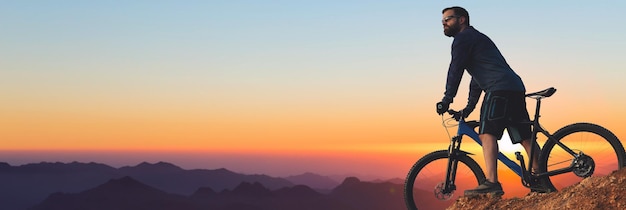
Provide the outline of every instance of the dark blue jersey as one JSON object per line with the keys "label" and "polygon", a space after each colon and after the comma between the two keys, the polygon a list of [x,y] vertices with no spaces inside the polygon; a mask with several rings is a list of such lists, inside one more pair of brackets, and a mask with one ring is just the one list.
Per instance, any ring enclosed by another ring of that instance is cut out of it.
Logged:
{"label": "dark blue jersey", "polygon": [[468,105],[475,105],[480,97],[482,91],[488,92],[495,91],[518,91],[525,92],[525,88],[521,79],[510,67],[494,43],[490,38],[469,26],[455,36],[452,45],[452,59],[449,67],[444,97],[442,101],[451,103],[456,95],[465,69],[472,77],[469,94],[469,101]]}

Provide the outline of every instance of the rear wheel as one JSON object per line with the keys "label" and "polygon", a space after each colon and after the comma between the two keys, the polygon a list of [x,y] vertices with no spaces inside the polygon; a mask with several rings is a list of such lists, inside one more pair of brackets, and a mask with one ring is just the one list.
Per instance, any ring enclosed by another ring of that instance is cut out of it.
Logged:
{"label": "rear wheel", "polygon": [[584,178],[591,176],[604,176],[624,167],[626,156],[623,146],[617,137],[610,131],[598,125],[587,123],[576,123],[562,128],[554,133],[554,139],[562,143],[575,152],[579,157],[575,157],[555,143],[555,141],[547,141],[542,150],[540,166],[543,170],[550,171],[574,166],[572,173],[566,173],[549,177],[552,186],[558,190],[579,182]]}
{"label": "rear wheel", "polygon": [[406,205],[409,210],[424,209],[424,210],[437,209],[444,209],[452,205],[459,196],[467,189],[471,189],[476,187],[486,179],[482,170],[478,164],[471,158],[464,154],[457,155],[458,163],[456,174],[456,190],[449,193],[443,192],[445,182],[448,160],[448,151],[443,150],[430,153],[423,157],[414,164],[406,178],[405,183],[404,193]]}

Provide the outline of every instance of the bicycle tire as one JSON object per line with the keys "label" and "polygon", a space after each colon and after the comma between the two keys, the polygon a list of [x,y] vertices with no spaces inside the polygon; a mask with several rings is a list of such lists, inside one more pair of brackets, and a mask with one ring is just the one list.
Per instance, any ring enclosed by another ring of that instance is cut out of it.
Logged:
{"label": "bicycle tire", "polygon": [[[437,185],[444,182],[447,168],[448,158],[448,150],[440,150],[428,154],[417,161],[410,170],[405,181],[404,193],[406,205],[409,210],[426,209],[444,209],[453,204],[458,195],[450,196],[450,199],[445,201],[437,199]],[[460,153],[457,157],[459,163],[457,167],[456,192],[461,192],[461,196],[464,189],[470,189],[475,187],[486,180],[484,173],[476,161],[465,154]]]}
{"label": "bicycle tire", "polygon": [[[553,135],[554,139],[564,144],[575,152],[582,152],[587,156],[591,157],[594,167],[590,167],[577,171],[579,174],[572,172],[548,177],[549,181],[545,183],[547,186],[558,190],[579,182],[584,178],[591,176],[602,176],[607,175],[616,170],[623,168],[626,160],[626,153],[623,146],[619,140],[612,132],[601,126],[589,123],[576,123],[564,127],[556,131]],[[544,172],[567,167],[572,164],[573,157],[559,146],[553,141],[547,141],[545,144],[540,156],[540,169]]]}

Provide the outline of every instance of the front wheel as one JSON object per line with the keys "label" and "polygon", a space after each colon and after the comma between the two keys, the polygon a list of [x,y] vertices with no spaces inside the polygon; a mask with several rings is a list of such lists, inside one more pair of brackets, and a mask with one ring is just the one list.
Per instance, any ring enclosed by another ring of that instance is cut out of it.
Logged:
{"label": "front wheel", "polygon": [[550,181],[554,188],[559,189],[579,182],[584,178],[591,176],[604,176],[623,167],[626,160],[626,155],[623,146],[617,137],[610,131],[598,125],[587,123],[576,123],[562,128],[555,132],[553,136],[555,140],[565,145],[576,153],[577,157],[569,153],[556,143],[556,141],[547,141],[542,150],[540,164],[541,170],[552,171],[569,167],[574,165],[572,173],[566,173],[549,177]]}
{"label": "front wheel", "polygon": [[445,183],[447,167],[449,159],[447,150],[442,150],[427,154],[415,163],[409,172],[405,181],[404,193],[406,205],[409,210],[424,209],[444,209],[452,205],[459,196],[463,194],[464,190],[475,188],[486,179],[481,167],[471,158],[465,154],[461,154],[457,155],[458,164],[456,172],[456,190],[449,193],[442,192]]}

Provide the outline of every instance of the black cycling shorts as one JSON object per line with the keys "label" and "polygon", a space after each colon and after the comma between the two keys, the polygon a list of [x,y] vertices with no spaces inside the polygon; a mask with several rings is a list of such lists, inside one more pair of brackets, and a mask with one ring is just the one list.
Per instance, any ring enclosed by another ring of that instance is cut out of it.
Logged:
{"label": "black cycling shorts", "polygon": [[497,139],[501,139],[505,128],[506,128],[511,138],[513,144],[518,143],[526,139],[530,139],[531,135],[531,131],[529,115],[526,108],[525,93],[516,91],[493,91],[485,94],[481,108],[480,121],[480,134],[489,134],[494,135]]}

